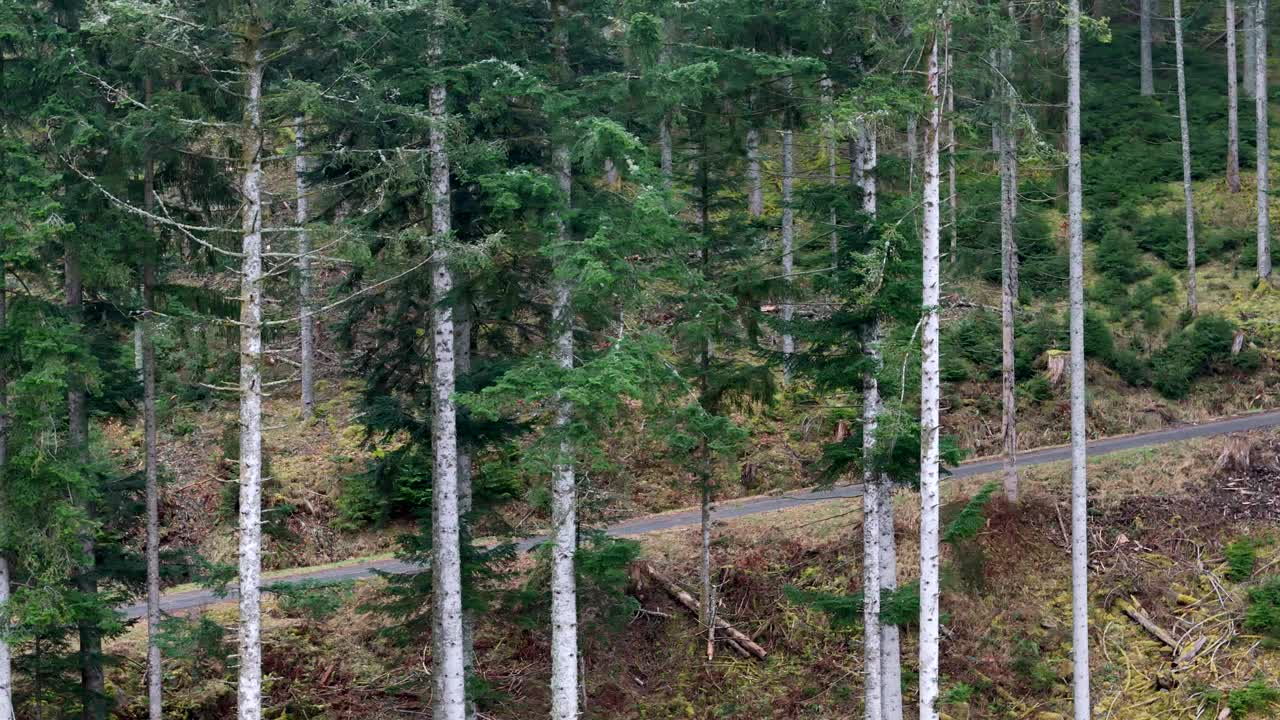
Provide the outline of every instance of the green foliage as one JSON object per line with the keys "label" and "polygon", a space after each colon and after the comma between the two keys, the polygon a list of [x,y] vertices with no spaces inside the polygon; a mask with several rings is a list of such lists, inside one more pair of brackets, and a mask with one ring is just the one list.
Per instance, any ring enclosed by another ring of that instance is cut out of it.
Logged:
{"label": "green foliage", "polygon": [[1138,244],[1130,233],[1116,229],[1109,229],[1102,237],[1098,247],[1096,259],[1097,266],[1104,278],[1120,283],[1122,287],[1147,277],[1152,272],[1141,257]]}
{"label": "green foliage", "polygon": [[1153,356],[1153,386],[1170,399],[1180,399],[1189,394],[1193,380],[1212,371],[1215,365],[1229,359],[1235,329],[1230,321],[1215,315],[1203,315],[1192,324],[1178,331],[1170,338],[1165,349]]}
{"label": "green foliage", "polygon": [[943,361],[943,379],[947,381],[958,381],[999,377],[1001,362],[1001,335],[1000,320],[996,312],[978,311],[967,314],[955,322],[945,324],[942,335],[941,354]]}
{"label": "green foliage", "polygon": [[939,704],[943,705],[965,703],[969,702],[973,697],[975,693],[975,689],[973,686],[960,682],[949,687],[941,693],[938,700]]}
{"label": "green foliage", "polygon": [[1057,682],[1057,678],[1051,666],[1043,660],[1041,646],[1033,639],[1023,637],[1015,640],[1010,666],[1011,670],[1029,684],[1032,689],[1038,692],[1044,692],[1050,690]]}
{"label": "green foliage", "polygon": [[[802,589],[788,585],[783,588],[784,595],[789,602],[814,609],[826,615],[834,627],[841,628],[861,627],[863,620],[865,594],[860,592],[848,595]],[[919,621],[920,600],[918,583],[914,583],[891,590],[882,590],[880,596],[880,618],[882,623],[902,627],[912,626]]]}
{"label": "green foliage", "polygon": [[1269,711],[1274,705],[1280,705],[1280,688],[1272,687],[1262,679],[1252,681],[1242,688],[1231,691],[1227,696],[1227,704],[1233,718],[1241,718],[1248,717],[1251,713]]}
{"label": "green foliage", "polygon": [[266,586],[262,589],[275,595],[277,600],[277,605],[287,616],[300,618],[312,624],[317,624],[334,615],[350,600],[354,593],[352,582],[337,582],[317,580],[309,580],[295,583],[277,583]]}
{"label": "green foliage", "polygon": [[198,681],[208,678],[220,678],[235,665],[235,651],[233,643],[228,640],[226,629],[207,616],[200,615],[193,619],[180,616],[167,616],[163,618],[157,641],[167,662],[178,662],[186,665],[193,680]]}
{"label": "green foliage", "polygon": [[1259,586],[1252,589],[1248,592],[1249,605],[1246,611],[1244,624],[1245,628],[1263,635],[1272,643],[1280,643],[1280,577],[1272,577]]}
{"label": "green foliage", "polygon": [[966,504],[957,515],[943,530],[941,537],[942,541],[948,543],[956,543],[974,538],[981,529],[984,523],[984,512],[999,486],[996,482],[987,482],[979,490]]}
{"label": "green foliage", "polygon": [[1235,582],[1244,582],[1252,576],[1257,560],[1257,550],[1255,542],[1248,538],[1239,538],[1228,544],[1224,550],[1224,554],[1228,565],[1227,578]]}

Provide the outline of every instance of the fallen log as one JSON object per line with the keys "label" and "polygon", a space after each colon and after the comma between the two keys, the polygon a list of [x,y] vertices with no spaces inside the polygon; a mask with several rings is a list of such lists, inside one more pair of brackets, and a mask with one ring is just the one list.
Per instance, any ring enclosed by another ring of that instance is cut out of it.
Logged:
{"label": "fallen log", "polygon": [[1164,643],[1176,654],[1179,649],[1178,642],[1166,631],[1158,625],[1138,606],[1121,600],[1118,605],[1124,613],[1157,639]]}
{"label": "fallen log", "polygon": [[[700,603],[690,594],[647,562],[639,562],[636,566],[644,575],[660,586],[674,599],[697,617],[702,617]],[[764,648],[718,616],[714,623],[717,630],[725,635],[730,646],[744,656],[765,660],[768,653]]]}

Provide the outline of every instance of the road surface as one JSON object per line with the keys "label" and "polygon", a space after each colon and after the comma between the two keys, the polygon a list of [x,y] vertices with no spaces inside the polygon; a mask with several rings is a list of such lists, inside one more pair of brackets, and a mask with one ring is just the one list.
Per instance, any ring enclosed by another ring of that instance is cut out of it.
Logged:
{"label": "road surface", "polygon": [[[1223,419],[1202,424],[1186,425],[1148,433],[1101,439],[1089,443],[1089,456],[1094,457],[1127,450],[1168,444],[1192,439],[1280,426],[1280,410]],[[714,509],[714,520],[723,520],[777,511],[830,500],[861,497],[862,485],[839,485],[830,489],[803,491],[777,496],[761,496],[722,503]],[[341,582],[371,577],[377,573],[403,574],[418,571],[419,567],[393,558],[311,570],[302,569],[269,580],[264,584],[285,583],[290,584],[308,581]],[[690,509],[623,521],[608,528],[607,533],[617,537],[627,537],[699,525],[700,510]],[[227,595],[220,597],[206,589],[167,593],[161,599],[162,610],[170,613],[192,610],[209,604],[228,601],[236,597],[235,587],[231,586]],[[1039,465],[1070,459],[1070,446],[1062,446],[1023,452],[1018,459],[1019,467]],[[951,469],[951,478],[960,478],[996,472],[1002,468],[1002,459],[996,458],[964,463]],[[120,608],[128,619],[145,617],[145,603]],[[532,537],[517,542],[521,552],[544,542],[545,537]]]}

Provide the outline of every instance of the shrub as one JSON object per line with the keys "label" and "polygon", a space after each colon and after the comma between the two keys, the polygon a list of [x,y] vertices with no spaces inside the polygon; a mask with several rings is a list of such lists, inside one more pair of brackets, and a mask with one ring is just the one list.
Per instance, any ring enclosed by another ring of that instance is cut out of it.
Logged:
{"label": "shrub", "polygon": [[1240,353],[1232,357],[1231,364],[1238,370],[1246,372],[1251,372],[1258,369],[1263,363],[1264,357],[1259,349],[1251,347],[1241,349]]}
{"label": "shrub", "polygon": [[1231,691],[1227,698],[1227,704],[1231,711],[1231,718],[1243,718],[1255,711],[1262,711],[1267,710],[1272,706],[1280,703],[1280,689],[1271,687],[1261,680],[1253,680],[1243,688]]}
{"label": "shrub", "polygon": [[1100,240],[1096,258],[1097,266],[1103,277],[1124,285],[1132,283],[1150,275],[1150,269],[1142,259],[1137,242],[1130,233],[1116,228],[1109,228]]}
{"label": "shrub", "polygon": [[943,354],[963,358],[973,364],[980,374],[990,377],[998,375],[1001,362],[1002,345],[1000,320],[994,312],[980,311],[969,314],[952,325],[943,337]]}
{"label": "shrub", "polygon": [[1273,577],[1262,585],[1248,591],[1249,606],[1246,612],[1244,624],[1245,629],[1256,632],[1266,637],[1270,643],[1280,642],[1280,577]]}
{"label": "shrub", "polygon": [[1228,565],[1227,578],[1236,582],[1242,582],[1251,578],[1256,562],[1256,549],[1254,543],[1245,537],[1234,541],[1227,545],[1224,552]]}
{"label": "shrub", "polygon": [[1123,380],[1132,386],[1137,387],[1147,386],[1151,381],[1151,369],[1149,363],[1132,350],[1122,349],[1115,352],[1113,367]]}
{"label": "shrub", "polygon": [[1104,319],[1096,313],[1087,310],[1084,321],[1084,342],[1086,355],[1109,365],[1114,362],[1115,351],[1114,340],[1109,327]]}
{"label": "shrub", "polygon": [[1053,389],[1047,378],[1042,375],[1038,375],[1016,386],[1016,389],[1020,395],[1035,402],[1043,402],[1051,399],[1055,396]]}
{"label": "shrub", "polygon": [[1032,378],[1035,374],[1035,363],[1047,350],[1064,347],[1067,339],[1066,327],[1050,314],[1042,314],[1027,322],[1018,324],[1015,328],[1015,371],[1018,378]]}
{"label": "shrub", "polygon": [[1201,317],[1192,324],[1174,333],[1163,350],[1153,360],[1153,384],[1159,392],[1172,399],[1179,399],[1188,395],[1193,379],[1209,372],[1215,363],[1228,359],[1235,329],[1231,322],[1218,316],[1207,315]]}

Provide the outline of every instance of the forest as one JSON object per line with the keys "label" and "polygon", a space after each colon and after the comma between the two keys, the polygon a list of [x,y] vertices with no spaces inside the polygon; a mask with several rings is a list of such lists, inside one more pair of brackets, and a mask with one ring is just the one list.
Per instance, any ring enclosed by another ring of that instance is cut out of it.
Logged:
{"label": "forest", "polygon": [[613,719],[1227,720],[1280,717],[1280,279],[1273,233],[1271,22],[1267,0],[987,0],[0,0],[0,720]]}

